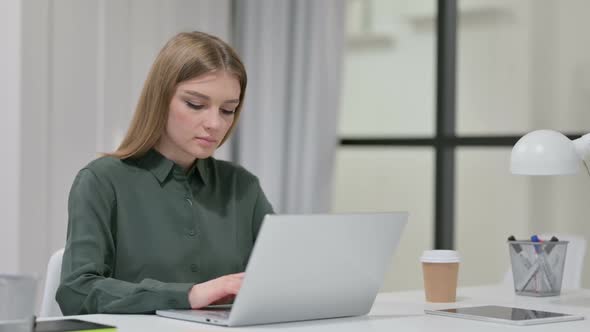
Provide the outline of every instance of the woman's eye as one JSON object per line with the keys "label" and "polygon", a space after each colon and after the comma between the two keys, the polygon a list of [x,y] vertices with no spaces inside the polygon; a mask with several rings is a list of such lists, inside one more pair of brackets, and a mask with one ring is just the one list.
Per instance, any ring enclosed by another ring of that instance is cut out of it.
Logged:
{"label": "woman's eye", "polygon": [[226,115],[232,115],[236,112],[234,110],[220,109],[223,114]]}
{"label": "woman's eye", "polygon": [[191,108],[196,110],[200,110],[204,108],[204,105],[196,104],[194,104],[188,101],[185,102],[187,106]]}

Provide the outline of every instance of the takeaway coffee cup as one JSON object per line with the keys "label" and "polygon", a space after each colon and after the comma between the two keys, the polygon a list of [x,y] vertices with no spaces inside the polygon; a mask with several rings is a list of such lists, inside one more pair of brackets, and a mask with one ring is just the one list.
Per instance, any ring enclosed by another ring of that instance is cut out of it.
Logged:
{"label": "takeaway coffee cup", "polygon": [[427,302],[456,302],[456,292],[460,259],[458,252],[451,250],[428,250],[423,253],[420,259],[422,263],[425,294]]}

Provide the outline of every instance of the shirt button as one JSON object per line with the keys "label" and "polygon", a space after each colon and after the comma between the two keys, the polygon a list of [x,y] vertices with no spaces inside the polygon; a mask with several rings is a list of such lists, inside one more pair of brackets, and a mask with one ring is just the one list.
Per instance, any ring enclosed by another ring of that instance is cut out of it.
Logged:
{"label": "shirt button", "polygon": [[190,236],[194,236],[196,235],[196,231],[194,229],[190,229],[188,232],[189,237]]}
{"label": "shirt button", "polygon": [[191,265],[190,267],[192,272],[197,272],[198,270],[197,264],[191,264]]}
{"label": "shirt button", "polygon": [[192,200],[189,198],[185,198],[185,199],[189,204],[190,205],[192,206],[193,204]]}

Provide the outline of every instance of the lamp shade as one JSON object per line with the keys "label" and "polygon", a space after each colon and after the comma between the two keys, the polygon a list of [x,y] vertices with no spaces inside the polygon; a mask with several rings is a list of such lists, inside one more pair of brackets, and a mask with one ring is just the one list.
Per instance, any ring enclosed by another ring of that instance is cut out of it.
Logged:
{"label": "lamp shade", "polygon": [[513,174],[528,175],[555,175],[574,174],[578,172],[581,160],[576,151],[574,143],[561,133],[551,130],[537,130],[527,134],[518,140],[512,150],[510,170]]}

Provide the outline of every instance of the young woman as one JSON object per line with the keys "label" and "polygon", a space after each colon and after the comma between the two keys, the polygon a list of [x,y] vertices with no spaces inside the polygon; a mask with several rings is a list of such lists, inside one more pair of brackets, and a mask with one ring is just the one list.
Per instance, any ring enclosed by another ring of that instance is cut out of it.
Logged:
{"label": "young woman", "polygon": [[159,53],[147,77],[132,121],[124,140],[115,152],[93,161],[79,172],[71,188],[68,207],[69,216],[67,238],[62,267],[61,282],[56,297],[64,315],[99,313],[148,313],[159,309],[194,308],[231,301],[240,289],[243,273],[264,216],[273,211],[260,186],[257,178],[242,167],[214,159],[211,154],[229,137],[240,115],[247,81],[246,71],[236,52],[219,38],[201,32],[179,33],[169,41]]}

